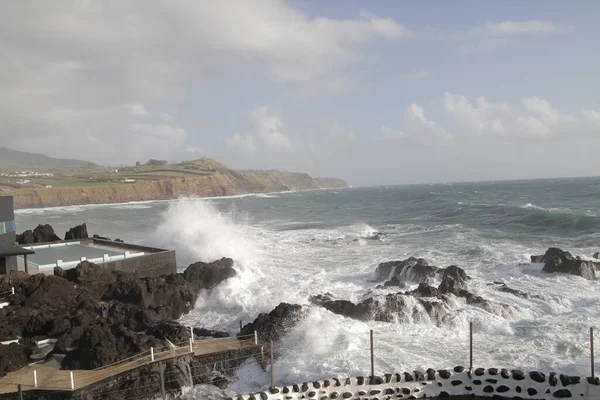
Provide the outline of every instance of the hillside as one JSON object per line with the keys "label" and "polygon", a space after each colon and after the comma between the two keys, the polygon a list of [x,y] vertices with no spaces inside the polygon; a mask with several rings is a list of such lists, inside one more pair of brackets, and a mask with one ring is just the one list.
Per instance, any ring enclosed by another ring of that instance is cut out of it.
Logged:
{"label": "hillside", "polygon": [[0,147],[0,168],[5,169],[17,168],[22,169],[59,169],[85,167],[95,166],[96,165],[87,161],[69,159],[60,159],[54,158],[41,154],[37,154],[14,150],[3,147]]}
{"label": "hillside", "polygon": [[[29,208],[89,204],[117,203],[135,201],[163,200],[192,195],[206,197],[237,195],[241,194],[314,189],[324,188],[323,181],[317,181],[307,174],[274,170],[264,171],[236,171],[210,158],[203,159],[176,164],[149,164],[121,168],[108,171],[66,174],[58,174],[52,177],[31,177],[27,187],[9,190],[3,193],[14,196],[15,208]],[[334,183],[338,187],[347,187],[346,182],[340,179],[327,180],[328,187]]]}

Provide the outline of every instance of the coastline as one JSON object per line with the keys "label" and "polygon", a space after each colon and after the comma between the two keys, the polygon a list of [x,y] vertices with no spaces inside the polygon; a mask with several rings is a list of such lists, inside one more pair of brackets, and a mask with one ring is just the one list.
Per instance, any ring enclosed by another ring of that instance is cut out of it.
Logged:
{"label": "coastline", "polygon": [[91,203],[83,203],[63,205],[32,207],[19,208],[15,205],[15,213],[24,214],[45,210],[60,209],[71,207],[99,207],[125,205],[138,205],[158,203],[166,203],[181,198],[192,197],[202,199],[230,199],[250,197],[261,197],[261,195],[277,195],[308,192],[346,189],[354,188],[351,186],[345,187],[317,188],[294,190],[248,193],[242,194],[205,196],[190,194],[192,195],[181,195],[166,199],[144,200],[137,200],[121,202]]}

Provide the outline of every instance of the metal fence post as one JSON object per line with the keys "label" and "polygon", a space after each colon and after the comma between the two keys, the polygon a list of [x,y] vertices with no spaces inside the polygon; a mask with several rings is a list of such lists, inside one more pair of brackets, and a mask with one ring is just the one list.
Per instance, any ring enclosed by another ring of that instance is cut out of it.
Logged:
{"label": "metal fence post", "polygon": [[255,345],[258,345],[258,338],[257,331],[254,331],[254,335]]}
{"label": "metal fence post", "polygon": [[155,361],[154,352],[154,347],[151,347],[151,361],[153,362]]}
{"label": "metal fence post", "polygon": [[374,377],[374,346],[373,331],[371,328],[370,333],[370,346],[371,366],[371,377]]}
{"label": "metal fence post", "polygon": [[474,369],[473,368],[473,323],[471,320],[469,323],[469,345],[470,357],[470,361],[469,366],[470,364],[470,370]]}
{"label": "metal fence post", "polygon": [[190,335],[192,342],[193,342],[195,338],[194,335],[193,327],[191,325],[190,327]]}
{"label": "metal fence post", "polygon": [[73,390],[75,389],[74,380],[74,376],[73,371],[70,371],[70,381],[71,389]]}
{"label": "metal fence post", "polygon": [[590,344],[591,360],[591,377],[593,378],[595,377],[594,364],[594,328],[592,327],[590,327]]}
{"label": "metal fence post", "polygon": [[38,386],[37,377],[37,370],[34,369],[33,372],[33,377],[34,387],[37,387]]}
{"label": "metal fence post", "polygon": [[270,344],[270,354],[271,372],[271,388],[275,387],[274,386],[274,355],[273,346],[273,342],[271,339]]}
{"label": "metal fence post", "polygon": [[22,386],[23,385],[19,384],[17,385],[18,397],[19,400],[23,400]]}

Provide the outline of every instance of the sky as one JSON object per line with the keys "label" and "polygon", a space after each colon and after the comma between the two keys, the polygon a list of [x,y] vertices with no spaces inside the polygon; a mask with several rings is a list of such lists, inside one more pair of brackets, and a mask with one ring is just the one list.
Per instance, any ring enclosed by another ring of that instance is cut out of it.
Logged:
{"label": "sky", "polygon": [[74,158],[115,166],[151,159],[188,160],[209,156],[237,169],[278,169],[345,178],[352,185],[373,185],[600,175],[600,1],[565,1],[402,1],[180,0],[34,1],[0,1],[0,146],[65,158]]}

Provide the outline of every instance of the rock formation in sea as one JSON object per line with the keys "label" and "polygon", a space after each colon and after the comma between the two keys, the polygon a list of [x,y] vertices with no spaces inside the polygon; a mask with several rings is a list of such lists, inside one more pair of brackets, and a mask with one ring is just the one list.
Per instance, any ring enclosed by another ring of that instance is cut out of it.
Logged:
{"label": "rock formation in sea", "polygon": [[270,341],[271,340],[275,342],[280,340],[287,331],[292,328],[306,316],[307,311],[305,307],[299,305],[284,303],[280,303],[276,308],[269,313],[262,313],[251,323],[245,325],[241,330],[240,335],[250,335],[257,331],[260,340]]}
{"label": "rock formation in sea", "polygon": [[549,273],[560,272],[580,276],[588,280],[596,280],[596,270],[600,268],[600,263],[582,260],[580,257],[574,257],[570,252],[562,250],[558,248],[549,248],[544,255],[536,256],[531,256],[531,263],[543,263],[544,265],[542,271]]}
{"label": "rock formation in sea", "polygon": [[33,231],[29,230],[24,231],[22,234],[18,234],[16,238],[17,242],[22,245],[50,242],[60,241],[61,239],[56,235],[52,226],[47,224],[43,225],[39,224]]}
{"label": "rock formation in sea", "polygon": [[47,351],[66,355],[60,367],[67,369],[82,369],[97,368],[137,354],[152,347],[168,346],[169,342],[176,343],[187,341],[190,336],[189,330],[174,321],[192,309],[200,290],[210,290],[220,283],[236,274],[232,259],[225,258],[211,263],[199,262],[191,265],[183,272],[152,278],[140,278],[134,273],[108,270],[85,260],[75,268],[65,271],[57,267],[53,276],[40,274],[29,276],[22,271],[0,276],[0,293],[14,287],[16,293],[9,298],[10,304],[0,310],[0,341],[22,338],[9,349],[0,345],[0,354],[12,354],[11,363],[3,361],[0,375],[22,367],[25,354],[35,349],[35,340],[42,338],[56,338],[56,344]]}
{"label": "rock formation in sea", "polygon": [[[418,322],[425,319],[435,324],[441,324],[447,315],[453,311],[457,300],[460,299],[468,305],[476,306],[498,315],[510,316],[513,310],[512,306],[492,302],[472,293],[467,290],[467,283],[470,278],[462,268],[453,265],[446,268],[431,266],[425,260],[412,257],[405,260],[382,263],[377,267],[376,274],[379,281],[391,278],[380,288],[389,287],[404,287],[410,283],[419,283],[418,287],[411,291],[382,294],[372,293],[364,300],[356,304],[350,301],[341,299],[335,299],[330,294],[311,296],[310,301],[313,305],[323,307],[334,313],[360,320],[374,320],[388,322]],[[431,285],[436,278],[442,280],[437,287]]]}
{"label": "rock formation in sea", "polygon": [[65,240],[85,239],[89,238],[87,230],[87,226],[86,223],[81,224],[83,225],[79,225],[72,228],[65,234]]}

